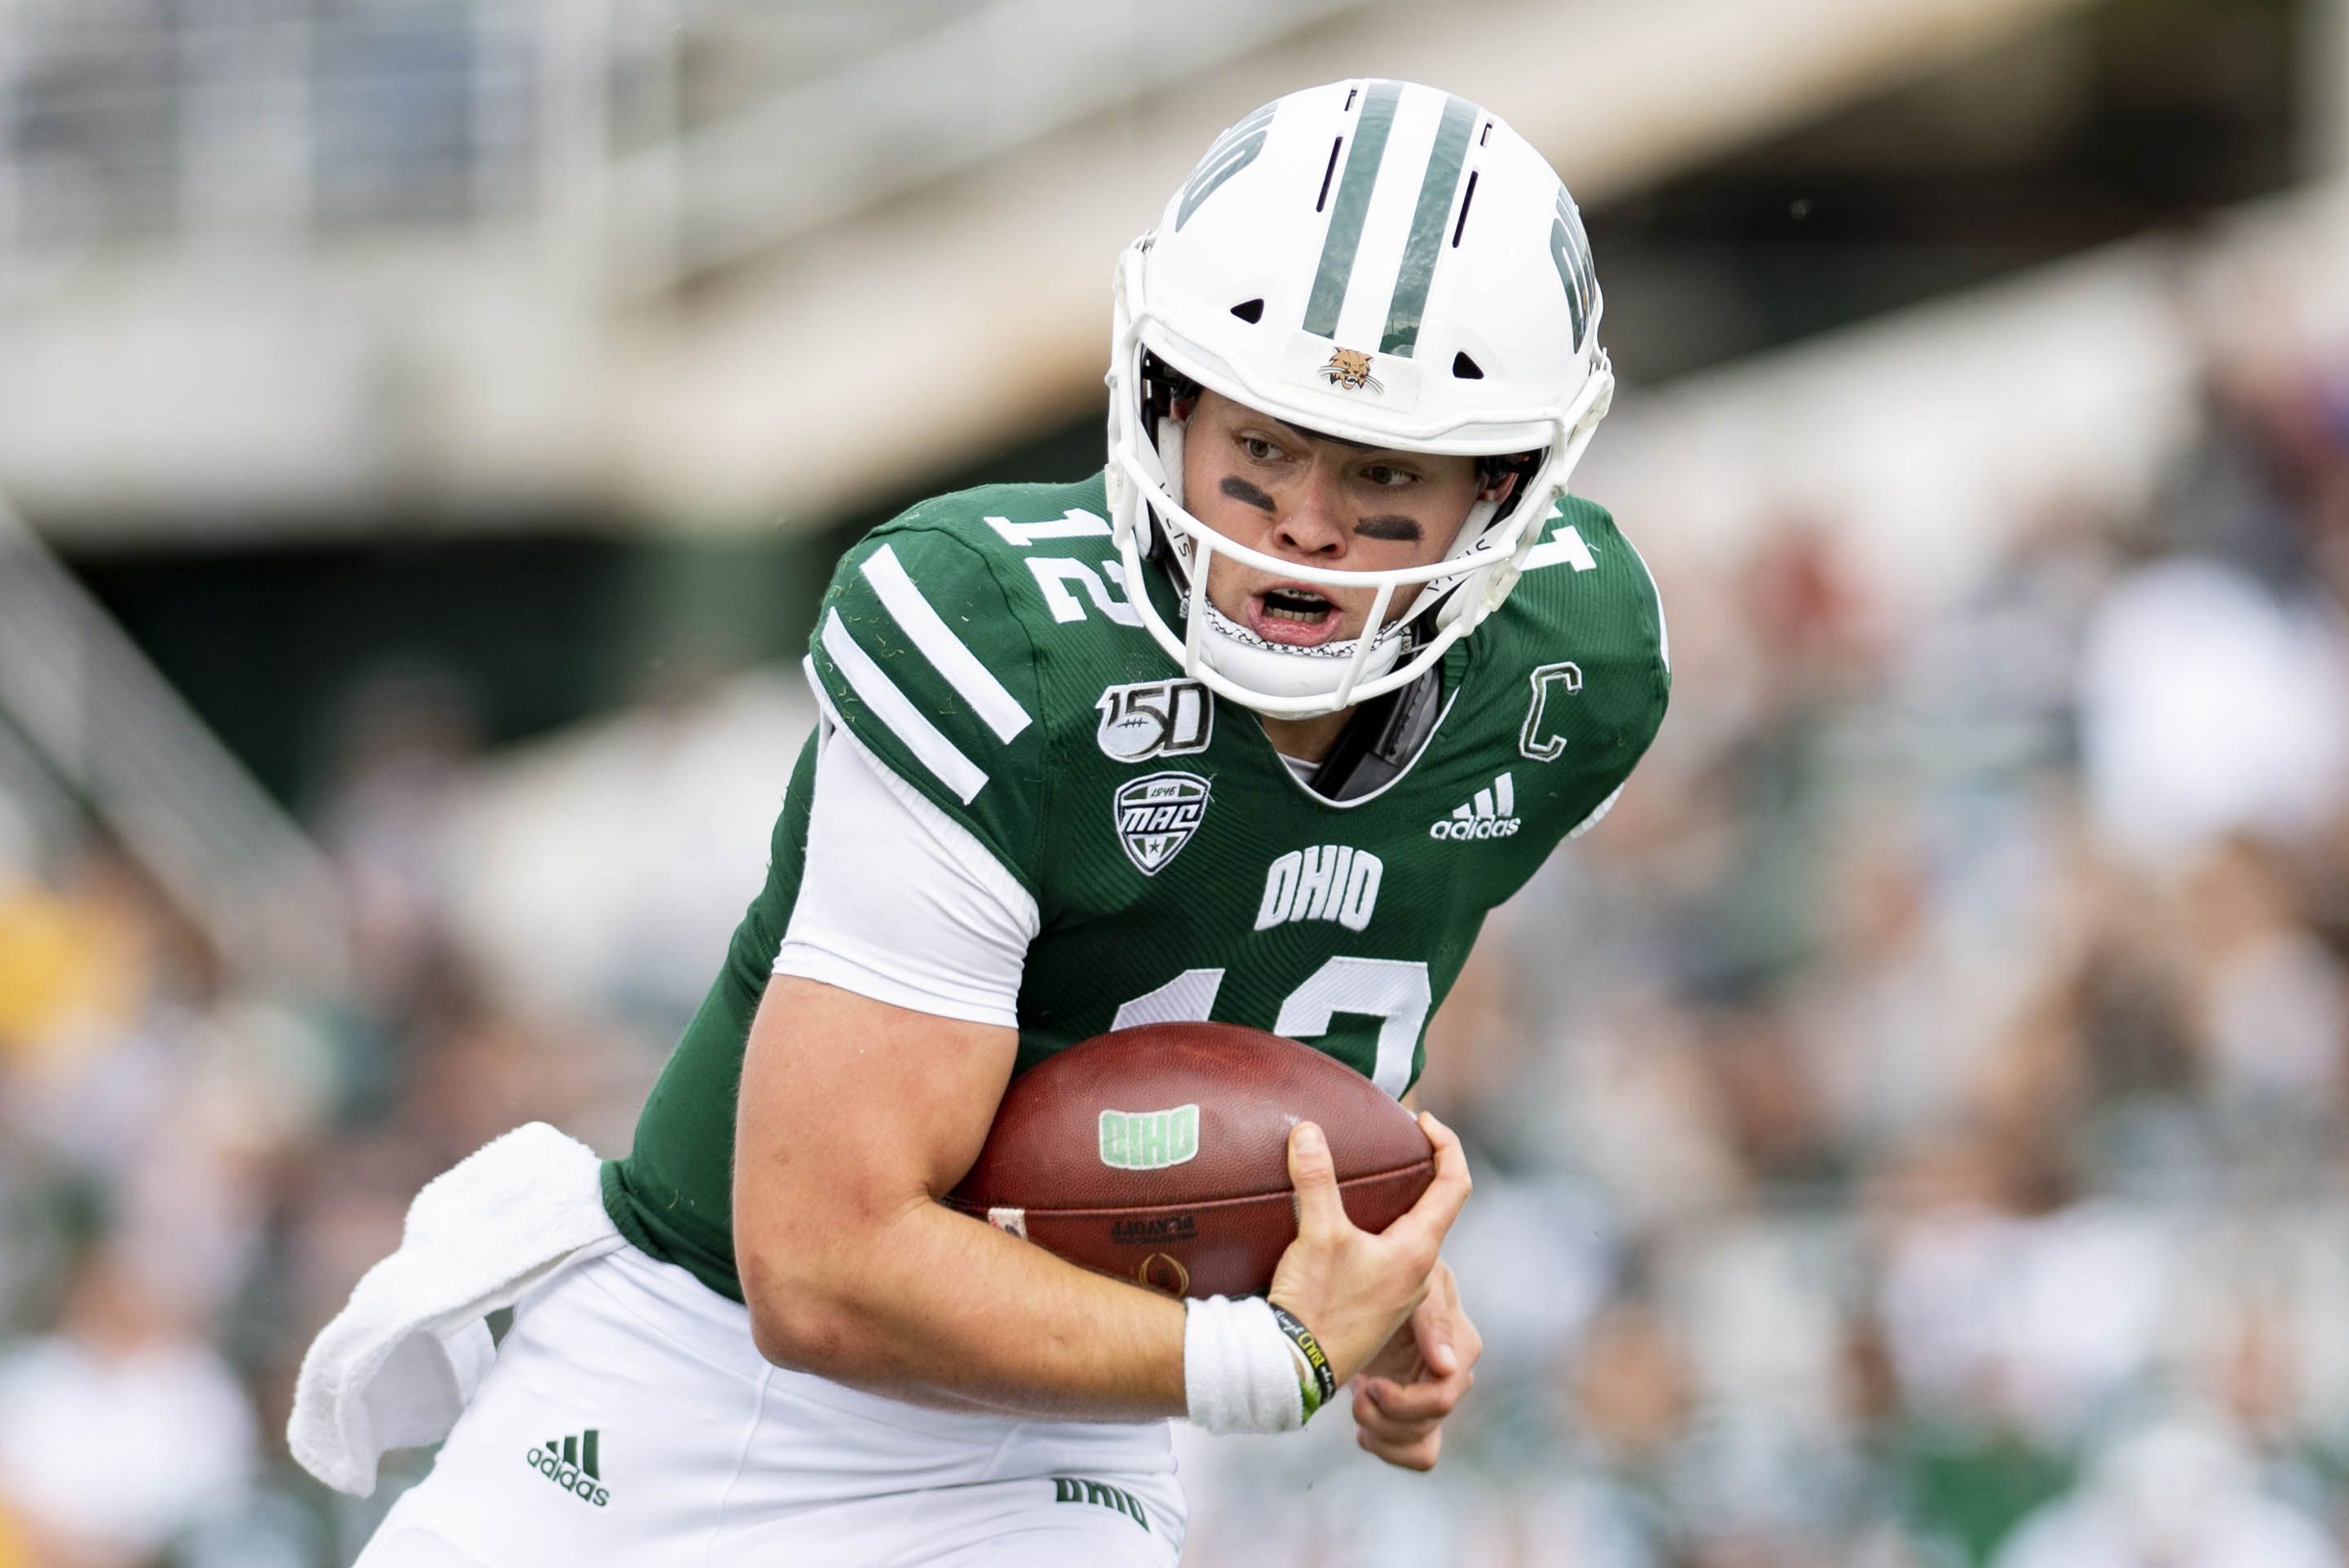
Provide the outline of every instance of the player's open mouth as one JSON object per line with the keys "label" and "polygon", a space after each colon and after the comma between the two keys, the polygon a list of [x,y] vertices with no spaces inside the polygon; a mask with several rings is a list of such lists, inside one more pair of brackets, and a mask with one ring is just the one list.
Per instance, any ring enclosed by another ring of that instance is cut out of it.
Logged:
{"label": "player's open mouth", "polygon": [[1297,584],[1283,584],[1261,591],[1249,598],[1247,626],[1267,642],[1283,645],[1305,647],[1318,646],[1330,639],[1338,630],[1340,617],[1334,603],[1318,591]]}

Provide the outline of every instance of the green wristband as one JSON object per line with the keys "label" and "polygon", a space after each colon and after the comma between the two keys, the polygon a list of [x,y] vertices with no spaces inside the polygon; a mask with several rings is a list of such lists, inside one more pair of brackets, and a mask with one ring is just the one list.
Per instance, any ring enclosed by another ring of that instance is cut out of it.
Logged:
{"label": "green wristband", "polygon": [[1268,1303],[1277,1324],[1290,1341],[1300,1360],[1299,1383],[1304,1418],[1308,1422],[1319,1409],[1335,1398],[1336,1382],[1326,1354],[1316,1337],[1302,1322],[1278,1305]]}

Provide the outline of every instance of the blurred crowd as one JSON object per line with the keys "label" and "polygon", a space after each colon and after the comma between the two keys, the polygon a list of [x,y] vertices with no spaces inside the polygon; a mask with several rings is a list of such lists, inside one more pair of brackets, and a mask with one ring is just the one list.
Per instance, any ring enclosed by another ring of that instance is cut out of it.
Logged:
{"label": "blurred crowd", "polygon": [[[1676,550],[1669,519],[1625,519],[1664,585],[1677,686],[1671,720],[1619,808],[1502,912],[1432,1032],[1423,1098],[1468,1138],[1480,1186],[1448,1249],[1488,1352],[1433,1476],[1403,1476],[1353,1452],[1342,1414],[1290,1440],[1181,1440],[1195,1511],[1190,1563],[1603,1568],[2344,1568],[2349,1501],[2349,363],[2224,352],[2211,358],[2201,427],[2141,514],[2115,517],[2047,495],[1993,574],[1940,603],[1891,603],[1843,557],[1831,520],[1769,513],[1733,558]],[[261,988],[238,977],[105,841],[0,821],[0,1568],[304,1568],[345,1563],[419,1454],[367,1504],[330,1497],[291,1469],[281,1437],[297,1357],[431,1175],[508,1126],[543,1117],[615,1151],[689,1000],[616,974],[604,991],[517,1004],[460,939],[450,908],[470,864],[453,804],[483,768],[460,690],[392,679],[354,698],[331,780],[305,814],[344,878],[358,968],[331,995]],[[749,862],[711,895],[731,916],[761,872]]]}
{"label": "blurred crowd", "polygon": [[1192,1463],[1245,1501],[1202,1512],[1191,1562],[1657,1568],[2213,1568],[2349,1563],[2349,363],[2249,351],[2212,356],[2199,428],[2140,515],[2115,516],[2046,496],[1989,578],[1942,605],[1889,604],[1843,558],[1828,519],[1768,515],[1734,559],[1676,552],[1668,520],[1625,519],[1664,584],[1676,677],[1672,716],[1617,811],[1501,914],[1432,1038],[1424,1094],[1479,1152],[1479,1187],[1449,1249],[1488,1341],[1486,1368],[1433,1478],[1402,1486],[1321,1451],[1191,1443]]}
{"label": "blurred crowd", "polygon": [[387,1485],[366,1505],[333,1498],[291,1466],[282,1436],[301,1353],[367,1266],[397,1244],[407,1204],[424,1181],[510,1126],[543,1118],[607,1148],[619,1144],[667,1044],[603,998],[581,998],[576,1011],[511,1006],[456,941],[448,915],[460,786],[481,764],[463,694],[441,679],[398,674],[357,695],[312,825],[343,880],[356,969],[331,991],[264,985],[234,975],[129,861],[96,835],[41,842],[0,806],[0,1568],[144,1568],[155,1564],[315,1568],[347,1563],[391,1496],[425,1464],[387,1465]]}

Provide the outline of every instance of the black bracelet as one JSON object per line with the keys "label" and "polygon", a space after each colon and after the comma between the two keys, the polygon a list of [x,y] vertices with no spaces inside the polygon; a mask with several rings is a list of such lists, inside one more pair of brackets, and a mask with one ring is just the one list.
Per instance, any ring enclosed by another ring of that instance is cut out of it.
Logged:
{"label": "black bracelet", "polygon": [[1304,1404],[1304,1416],[1307,1420],[1323,1406],[1333,1400],[1338,1387],[1326,1354],[1316,1336],[1301,1321],[1278,1305],[1268,1302],[1276,1323],[1293,1344],[1310,1377],[1300,1376],[1300,1392]]}

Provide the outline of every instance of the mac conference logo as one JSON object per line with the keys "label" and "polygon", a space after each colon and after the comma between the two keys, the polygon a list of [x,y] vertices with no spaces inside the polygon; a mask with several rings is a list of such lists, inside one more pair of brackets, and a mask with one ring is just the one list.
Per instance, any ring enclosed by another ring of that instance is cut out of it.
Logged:
{"label": "mac conference logo", "polygon": [[1170,771],[1149,775],[1120,786],[1113,797],[1114,823],[1121,841],[1132,862],[1146,875],[1154,875],[1174,859],[1200,826],[1210,797],[1209,780],[1188,772]]}

